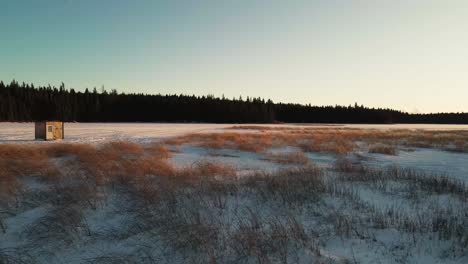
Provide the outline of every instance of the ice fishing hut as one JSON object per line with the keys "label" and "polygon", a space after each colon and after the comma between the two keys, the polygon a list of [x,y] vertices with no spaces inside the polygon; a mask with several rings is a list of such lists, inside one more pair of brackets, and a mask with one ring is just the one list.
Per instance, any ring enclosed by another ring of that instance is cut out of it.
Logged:
{"label": "ice fishing hut", "polygon": [[64,139],[64,123],[60,121],[44,121],[42,122],[36,122],[35,125],[35,139],[38,140],[51,140]]}

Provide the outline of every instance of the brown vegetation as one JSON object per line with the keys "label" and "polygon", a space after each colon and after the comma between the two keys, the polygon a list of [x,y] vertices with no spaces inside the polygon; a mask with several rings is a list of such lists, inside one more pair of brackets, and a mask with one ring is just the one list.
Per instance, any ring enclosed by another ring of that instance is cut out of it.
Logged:
{"label": "brown vegetation", "polygon": [[204,147],[217,149],[224,148],[256,152],[265,152],[271,147],[296,146],[307,152],[326,152],[338,154],[346,154],[352,152],[357,148],[356,144],[359,142],[365,143],[370,146],[373,151],[384,154],[395,155],[397,146],[429,148],[434,148],[452,151],[465,152],[468,150],[468,131],[441,131],[398,129],[389,130],[369,129],[339,128],[333,127],[327,128],[305,127],[281,126],[270,127],[262,126],[235,126],[230,129],[256,131],[239,133],[232,132],[205,134],[193,134],[167,140],[166,143],[175,145],[188,144],[193,144]]}
{"label": "brown vegetation", "polygon": [[398,153],[398,151],[396,147],[394,146],[385,145],[381,144],[374,144],[369,147],[369,153],[376,153],[388,155],[397,155]]}
{"label": "brown vegetation", "polygon": [[[47,205],[46,213],[24,229],[21,236],[31,240],[25,246],[33,256],[57,250],[85,247],[88,242],[124,243],[130,240],[145,256],[148,264],[176,256],[199,263],[245,262],[282,263],[297,262],[303,256],[326,263],[331,262],[324,256],[320,256],[321,248],[328,239],[337,236],[368,242],[376,229],[390,228],[406,234],[438,235],[429,239],[452,240],[454,247],[465,248],[468,243],[467,221],[464,207],[457,211],[448,208],[416,207],[414,215],[398,208],[379,208],[362,199],[356,190],[363,186],[385,191],[384,196],[393,190],[389,186],[393,183],[405,183],[392,185],[399,197],[412,197],[420,194],[450,194],[450,198],[464,202],[468,197],[468,190],[464,182],[440,175],[430,175],[417,171],[392,167],[381,169],[365,167],[359,162],[340,155],[331,169],[313,166],[303,151],[275,154],[268,152],[270,147],[293,146],[306,142],[303,146],[311,151],[331,151],[344,154],[355,148],[354,142],[347,145],[347,137],[362,141],[359,131],[350,131],[348,136],[339,131],[324,133],[271,133],[264,142],[256,140],[258,135],[230,134],[209,135],[205,140],[203,135],[191,135],[178,141],[192,140],[197,145],[239,149],[236,144],[240,144],[242,149],[264,153],[275,162],[297,164],[292,168],[268,172],[253,172],[246,177],[236,177],[236,167],[207,159],[182,168],[173,166],[168,160],[171,151],[162,143],[141,145],[129,142],[112,142],[99,145],[63,144],[31,145],[0,145],[0,179],[3,186],[13,186],[6,179],[16,180],[29,175],[45,176],[47,187],[19,206],[0,209],[0,232],[8,232],[9,228],[2,220],[4,211],[17,212],[29,206]],[[110,196],[114,196],[115,212],[107,206],[102,222],[109,216],[125,216],[122,225],[95,228],[87,221],[90,211],[96,211],[112,202]],[[143,258],[132,253],[119,255],[104,251],[101,256],[89,257],[88,261],[113,262],[137,262]],[[8,194],[26,199],[30,193],[26,192]],[[8,258],[15,259],[22,253],[9,252]],[[47,175],[61,175],[55,179]],[[396,135],[387,135],[390,141]],[[162,254],[153,256],[154,251]]]}
{"label": "brown vegetation", "polygon": [[269,148],[291,146],[300,148],[303,152],[323,152],[344,155],[352,152],[358,148],[357,142],[368,144],[370,153],[378,153],[390,155],[397,155],[397,146],[435,148],[446,150],[464,152],[468,149],[468,131],[434,131],[412,130],[388,130],[366,129],[334,128],[305,128],[283,127],[243,126],[234,126],[235,129],[261,131],[252,133],[248,132],[242,133],[231,132],[204,134],[195,134],[169,139],[164,143],[175,145],[190,144],[202,147],[216,149],[231,149],[269,154]]}
{"label": "brown vegetation", "polygon": [[266,159],[267,160],[273,162],[287,164],[300,164],[304,165],[309,163],[310,161],[306,154],[304,152],[298,151],[293,151],[295,152],[279,153],[268,153]]}
{"label": "brown vegetation", "polygon": [[267,153],[269,148],[276,147],[280,147],[293,146],[298,147],[307,152],[327,152],[339,154],[345,154],[351,152],[355,147],[355,143],[350,141],[341,134],[337,132],[317,133],[306,133],[301,131],[292,130],[287,133],[277,132],[253,133],[235,133],[231,132],[203,134],[193,134],[166,140],[165,143],[171,145],[176,145],[189,144],[202,147],[216,149],[233,149],[242,151],[246,151],[258,153]]}
{"label": "brown vegetation", "polygon": [[18,177],[25,176],[40,176],[49,177],[56,176],[58,172],[55,166],[50,161],[48,157],[42,149],[37,146],[33,146],[9,144],[0,145],[0,198],[8,197],[17,191],[21,184]]}
{"label": "brown vegetation", "polygon": [[[151,144],[144,148],[139,144],[128,142],[111,142],[99,146],[76,144],[20,145],[0,145],[0,187],[1,195],[9,196],[20,187],[19,176],[44,176],[43,179],[60,177],[64,178],[76,177],[94,180],[95,184],[101,185],[105,183],[128,177],[140,177],[151,174],[166,175],[171,175],[175,173],[174,168],[165,160],[170,157],[170,153],[166,147],[159,144]],[[67,158],[57,163],[52,161],[53,158]]]}

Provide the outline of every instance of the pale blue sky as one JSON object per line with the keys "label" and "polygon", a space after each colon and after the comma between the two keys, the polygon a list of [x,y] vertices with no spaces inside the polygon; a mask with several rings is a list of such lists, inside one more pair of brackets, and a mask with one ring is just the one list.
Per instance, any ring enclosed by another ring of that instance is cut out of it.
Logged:
{"label": "pale blue sky", "polygon": [[234,0],[230,1],[212,0],[185,1],[179,0],[158,1],[154,0],[0,0],[0,80],[9,81],[14,78],[20,81],[57,85],[62,81],[78,90],[101,86],[126,92],[204,94],[224,95],[228,97],[249,96],[270,98],[276,101],[306,103],[317,105],[351,104],[355,102],[369,106],[389,107],[413,112],[468,111],[468,1],[460,0],[375,0],[361,1],[341,0],[276,1]]}

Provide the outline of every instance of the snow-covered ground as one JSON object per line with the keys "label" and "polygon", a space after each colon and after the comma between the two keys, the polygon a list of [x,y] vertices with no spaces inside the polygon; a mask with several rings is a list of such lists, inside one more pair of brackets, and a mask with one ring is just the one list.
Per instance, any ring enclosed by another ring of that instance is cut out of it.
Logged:
{"label": "snow-covered ground", "polygon": [[[262,152],[252,152],[226,148],[209,148],[188,142],[167,146],[172,152],[167,162],[177,168],[195,168],[204,162],[231,165],[237,174],[233,178],[207,177],[195,183],[172,182],[150,175],[143,184],[116,181],[109,185],[95,185],[86,173],[77,173],[78,163],[74,156],[54,158],[56,163],[62,166],[66,177],[56,184],[55,179],[41,179],[40,175],[20,175],[21,185],[16,199],[0,201],[0,263],[293,263],[450,263],[459,264],[468,262],[468,153],[454,152],[432,148],[401,148],[396,155],[369,153],[366,147],[344,155],[322,152],[305,152],[310,164],[280,163],[268,158],[269,153],[285,153],[297,151],[297,147],[274,147]],[[65,142],[94,143],[98,146],[108,141],[127,140],[139,143],[145,143],[189,133],[207,133],[233,131],[245,133],[258,131],[232,129],[233,124],[88,124],[66,123]],[[33,143],[33,123],[0,123],[0,143]],[[468,126],[408,125],[346,125],[341,127],[385,129],[468,130]],[[379,171],[375,174],[359,170],[343,172],[334,167],[341,158]],[[293,171],[311,164],[318,166],[319,173],[312,171]],[[307,182],[310,173],[324,182]],[[153,188],[156,192],[154,196],[140,194]],[[405,168],[413,169],[417,174],[405,175]],[[124,161],[130,163],[134,160],[125,156]],[[291,124],[279,126],[305,127]],[[387,170],[393,166],[402,170]],[[437,182],[442,175],[446,180]],[[276,181],[278,177],[287,177],[283,180]],[[113,166],[103,167],[112,171]],[[121,176],[119,171],[112,176]]]}
{"label": "snow-covered ground", "polygon": [[460,153],[431,149],[416,149],[411,151],[400,151],[398,155],[394,156],[390,155],[385,155],[373,153],[374,154],[366,154],[367,159],[365,160],[365,164],[373,166],[389,166],[393,165],[405,168],[411,168],[424,171],[430,173],[441,175],[446,175],[468,182],[468,153]]}
{"label": "snow-covered ground", "polygon": [[[170,124],[148,123],[65,123],[65,142],[82,143],[93,143],[105,141],[127,140],[138,141],[149,141],[166,137],[178,136],[189,133],[214,132],[228,126],[221,124]],[[21,143],[42,142],[40,141],[34,141],[34,123],[0,123],[0,142],[7,143]]]}
{"label": "snow-covered ground", "polygon": [[[140,142],[144,142],[191,133],[207,133],[225,131],[231,131],[242,132],[242,130],[234,130],[228,129],[236,124],[220,124],[174,123],[65,123],[65,142],[93,143],[106,141],[119,140],[128,140]],[[406,124],[390,125],[354,125],[356,124],[344,125],[310,124],[286,124],[282,125],[270,124],[241,124],[245,126],[253,125],[263,127],[276,127],[311,128],[309,127],[322,128],[339,127],[373,129],[412,129],[435,130],[468,130],[468,125],[430,125],[416,124],[410,125]],[[0,122],[0,143],[29,143],[34,142],[34,123],[10,123]]]}

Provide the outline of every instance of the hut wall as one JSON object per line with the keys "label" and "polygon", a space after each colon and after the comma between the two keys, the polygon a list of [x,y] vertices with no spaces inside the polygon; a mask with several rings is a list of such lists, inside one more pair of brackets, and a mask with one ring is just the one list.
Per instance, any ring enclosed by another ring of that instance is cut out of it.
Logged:
{"label": "hut wall", "polygon": [[[49,121],[47,122],[36,122],[35,125],[35,139],[50,140],[63,139],[64,137],[64,126],[63,122],[53,121]],[[51,125],[52,129],[50,133],[49,130],[48,130]]]}
{"label": "hut wall", "polygon": [[35,139],[39,139],[46,140],[46,126],[45,122],[36,122],[35,125]]}
{"label": "hut wall", "polygon": [[63,122],[48,122],[48,125],[52,125],[54,127],[53,132],[53,139],[63,139]]}

